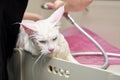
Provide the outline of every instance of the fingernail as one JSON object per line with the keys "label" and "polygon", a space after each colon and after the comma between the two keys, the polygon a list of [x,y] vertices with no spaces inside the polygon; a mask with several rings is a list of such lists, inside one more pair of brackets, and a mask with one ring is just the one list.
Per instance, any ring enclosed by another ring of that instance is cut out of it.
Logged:
{"label": "fingernail", "polygon": [[52,5],[48,3],[44,3],[44,4],[40,6],[44,9],[52,9]]}

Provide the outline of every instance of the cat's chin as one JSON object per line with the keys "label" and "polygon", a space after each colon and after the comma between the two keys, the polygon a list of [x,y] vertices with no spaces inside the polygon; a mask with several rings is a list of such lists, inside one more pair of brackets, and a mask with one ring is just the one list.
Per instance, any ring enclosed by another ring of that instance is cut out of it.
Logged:
{"label": "cat's chin", "polygon": [[53,54],[53,52],[45,52],[42,54],[47,55]]}

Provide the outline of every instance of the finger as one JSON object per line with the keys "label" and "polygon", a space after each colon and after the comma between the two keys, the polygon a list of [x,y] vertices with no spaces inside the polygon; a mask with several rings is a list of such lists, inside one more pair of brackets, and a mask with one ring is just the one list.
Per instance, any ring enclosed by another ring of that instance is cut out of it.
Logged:
{"label": "finger", "polygon": [[52,9],[55,10],[59,8],[60,6],[64,5],[64,2],[61,0],[56,0],[54,3],[50,2],[48,2],[43,5],[42,4],[42,8],[48,9]]}
{"label": "finger", "polygon": [[62,6],[65,5],[65,2],[61,0],[56,0],[54,3],[54,8],[52,9],[57,9]]}
{"label": "finger", "polygon": [[54,4],[52,2],[48,2],[44,4],[41,6],[41,7],[45,9],[53,9],[54,8]]}

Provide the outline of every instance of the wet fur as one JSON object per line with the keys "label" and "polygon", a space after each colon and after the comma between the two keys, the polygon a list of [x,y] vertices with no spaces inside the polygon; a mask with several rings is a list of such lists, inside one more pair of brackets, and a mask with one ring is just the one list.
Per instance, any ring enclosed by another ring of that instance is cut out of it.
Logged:
{"label": "wet fur", "polygon": [[[57,10],[47,19],[42,20],[34,22],[35,21],[26,20],[21,23],[20,31],[16,47],[19,48],[23,48],[23,49],[32,53],[32,55],[46,54],[50,54],[53,58],[54,57],[66,60],[71,62],[78,63],[72,56],[70,52],[69,46],[63,35],[59,32],[59,26],[56,26],[56,25],[60,20],[64,12],[64,7],[62,7]],[[50,50],[53,49],[53,51]]]}

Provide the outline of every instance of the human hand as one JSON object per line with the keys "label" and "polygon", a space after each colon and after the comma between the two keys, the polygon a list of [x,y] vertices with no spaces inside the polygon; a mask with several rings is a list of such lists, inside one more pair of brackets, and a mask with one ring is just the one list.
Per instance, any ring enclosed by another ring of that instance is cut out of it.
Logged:
{"label": "human hand", "polygon": [[49,6],[47,7],[54,10],[58,8],[63,5],[65,5],[65,12],[74,11],[80,11],[86,8],[93,0],[55,0],[54,3],[50,2],[47,2],[45,5]]}

